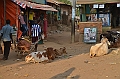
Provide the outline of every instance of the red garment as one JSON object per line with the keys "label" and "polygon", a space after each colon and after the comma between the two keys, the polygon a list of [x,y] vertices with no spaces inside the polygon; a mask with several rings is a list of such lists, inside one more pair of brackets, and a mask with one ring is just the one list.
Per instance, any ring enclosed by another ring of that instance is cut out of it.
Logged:
{"label": "red garment", "polygon": [[17,33],[17,39],[19,39],[21,37],[22,33],[22,31],[18,30]]}
{"label": "red garment", "polygon": [[47,25],[48,27],[47,23],[47,19],[45,18],[44,20],[44,24],[43,31],[46,39],[47,35]]}

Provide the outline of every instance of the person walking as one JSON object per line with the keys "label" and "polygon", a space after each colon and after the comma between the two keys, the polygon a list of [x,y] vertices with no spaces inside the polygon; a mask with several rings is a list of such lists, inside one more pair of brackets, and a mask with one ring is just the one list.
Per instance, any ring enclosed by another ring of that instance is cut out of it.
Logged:
{"label": "person walking", "polygon": [[7,60],[9,55],[11,44],[12,41],[13,43],[12,34],[14,32],[12,27],[10,25],[10,20],[8,20],[10,19],[6,20],[6,25],[2,27],[1,33],[2,41],[3,39],[4,49],[4,55],[2,59],[5,60]]}
{"label": "person walking", "polygon": [[20,19],[21,26],[20,30],[22,31],[22,36],[28,35],[27,34],[28,28],[24,20],[24,16],[23,18],[24,13],[25,12],[21,11],[19,17],[19,21]]}

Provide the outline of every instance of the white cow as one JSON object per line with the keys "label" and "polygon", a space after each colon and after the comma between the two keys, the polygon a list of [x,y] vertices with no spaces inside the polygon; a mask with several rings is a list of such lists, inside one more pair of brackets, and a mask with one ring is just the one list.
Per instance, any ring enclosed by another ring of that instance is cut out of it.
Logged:
{"label": "white cow", "polygon": [[101,43],[96,44],[93,46],[91,46],[90,51],[90,57],[99,56],[103,55],[108,54],[109,49],[108,51],[108,45],[110,45],[110,43],[107,38],[103,37],[101,40]]}

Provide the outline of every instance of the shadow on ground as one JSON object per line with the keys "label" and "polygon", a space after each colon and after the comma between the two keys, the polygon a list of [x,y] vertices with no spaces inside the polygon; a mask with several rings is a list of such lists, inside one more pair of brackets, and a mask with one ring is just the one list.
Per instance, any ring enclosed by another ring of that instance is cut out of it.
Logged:
{"label": "shadow on ground", "polygon": [[70,74],[76,69],[73,67],[64,72],[56,75],[49,79],[68,79],[66,78],[71,79],[79,79],[80,76],[78,75],[74,76],[70,76]]}

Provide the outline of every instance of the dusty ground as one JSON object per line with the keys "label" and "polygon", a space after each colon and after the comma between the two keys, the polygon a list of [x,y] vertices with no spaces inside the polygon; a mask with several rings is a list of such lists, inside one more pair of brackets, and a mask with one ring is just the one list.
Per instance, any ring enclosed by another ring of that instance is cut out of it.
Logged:
{"label": "dusty ground", "polygon": [[[24,60],[24,56],[22,59],[18,59],[13,49],[11,52],[9,58],[7,61],[0,60],[0,79],[120,79],[120,54],[111,53],[107,55],[99,57],[90,58],[89,55],[89,50],[92,44],[86,44],[82,42],[78,42],[78,36],[76,32],[76,42],[74,43],[70,43],[70,32],[63,32],[61,33],[53,33],[48,35],[47,41],[44,42],[44,44],[40,44],[38,50],[42,50],[46,48],[47,47],[51,47],[55,48],[66,47],[67,53],[68,53],[67,55],[60,58],[56,58],[55,60],[50,63],[42,64],[44,63],[35,63],[37,64],[31,63],[26,63]],[[0,59],[2,56],[3,55],[0,55]]]}

